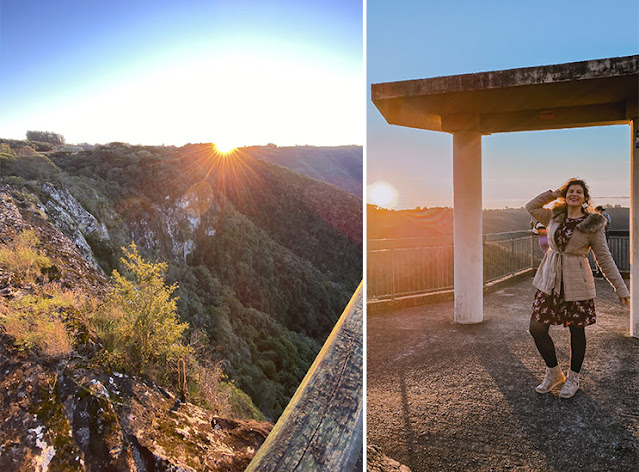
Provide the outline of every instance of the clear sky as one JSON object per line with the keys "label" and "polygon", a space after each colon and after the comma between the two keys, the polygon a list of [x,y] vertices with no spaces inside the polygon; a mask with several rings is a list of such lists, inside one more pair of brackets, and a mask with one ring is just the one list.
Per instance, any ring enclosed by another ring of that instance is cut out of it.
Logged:
{"label": "clear sky", "polygon": [[[382,206],[396,209],[429,206],[452,206],[452,134],[388,125],[370,100],[370,84],[375,83],[554,64],[639,54],[639,4],[636,0],[602,1],[558,1],[540,0],[532,2],[476,1],[397,1],[367,0],[367,150],[368,200],[392,201]],[[630,126],[620,125],[562,130],[495,134],[482,138],[483,203],[485,208],[518,207],[540,192],[558,186],[574,175],[583,178],[589,183],[595,203],[628,205],[629,192]]]}
{"label": "clear sky", "polygon": [[68,142],[104,143],[114,141],[144,144],[183,144],[191,141],[241,145],[274,143],[280,145],[308,144],[313,145],[364,144],[363,6],[361,0],[182,0],[113,0],[106,2],[79,0],[0,0],[0,137],[23,139],[27,130],[52,131],[64,135]]}

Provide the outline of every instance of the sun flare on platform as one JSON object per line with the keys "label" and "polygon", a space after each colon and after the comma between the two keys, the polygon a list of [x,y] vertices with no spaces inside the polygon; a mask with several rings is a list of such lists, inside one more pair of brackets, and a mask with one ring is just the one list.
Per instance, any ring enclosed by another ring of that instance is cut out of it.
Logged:
{"label": "sun flare on platform", "polygon": [[398,202],[398,192],[390,183],[383,181],[377,181],[367,187],[367,201],[370,203],[380,207],[391,208]]}

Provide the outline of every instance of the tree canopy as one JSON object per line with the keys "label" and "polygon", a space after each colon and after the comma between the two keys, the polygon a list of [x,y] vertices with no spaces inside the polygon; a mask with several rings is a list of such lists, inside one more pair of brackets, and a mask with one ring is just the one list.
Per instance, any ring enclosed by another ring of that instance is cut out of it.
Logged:
{"label": "tree canopy", "polygon": [[30,130],[26,132],[26,136],[29,141],[49,143],[57,146],[59,145],[61,146],[65,144],[65,139],[62,135],[53,132],[45,131],[34,131]]}

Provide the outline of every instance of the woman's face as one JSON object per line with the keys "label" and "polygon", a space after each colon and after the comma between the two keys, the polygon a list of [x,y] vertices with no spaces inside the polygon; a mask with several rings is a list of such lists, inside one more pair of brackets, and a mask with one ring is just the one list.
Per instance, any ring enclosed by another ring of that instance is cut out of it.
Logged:
{"label": "woman's face", "polygon": [[567,190],[565,199],[568,206],[581,207],[585,201],[584,188],[580,185],[576,184],[570,186]]}

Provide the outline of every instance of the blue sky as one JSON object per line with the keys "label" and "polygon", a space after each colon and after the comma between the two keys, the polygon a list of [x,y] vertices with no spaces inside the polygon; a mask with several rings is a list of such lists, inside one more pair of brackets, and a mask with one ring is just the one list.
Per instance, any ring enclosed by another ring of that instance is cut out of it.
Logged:
{"label": "blue sky", "polygon": [[[367,170],[369,186],[384,182],[395,189],[395,200],[389,208],[414,208],[418,206],[452,206],[452,135],[388,125],[370,100],[370,84],[374,83],[553,64],[639,54],[639,2],[632,0],[612,2],[586,1],[538,1],[534,2],[472,1],[440,2],[367,0]],[[486,208],[518,207],[543,190],[557,187],[570,177],[577,176],[586,179],[596,200],[607,205],[617,203],[628,204],[627,200],[615,198],[629,195],[630,126],[623,125],[565,130],[497,134],[483,137],[483,201]]]}
{"label": "blue sky", "polygon": [[67,1],[0,0],[0,138],[24,138],[27,128],[61,133],[71,142],[96,142],[123,141],[146,144],[182,144],[186,142],[232,141],[237,145],[276,143],[280,145],[309,144],[315,145],[364,144],[364,120],[362,3],[354,0],[208,1]]}

